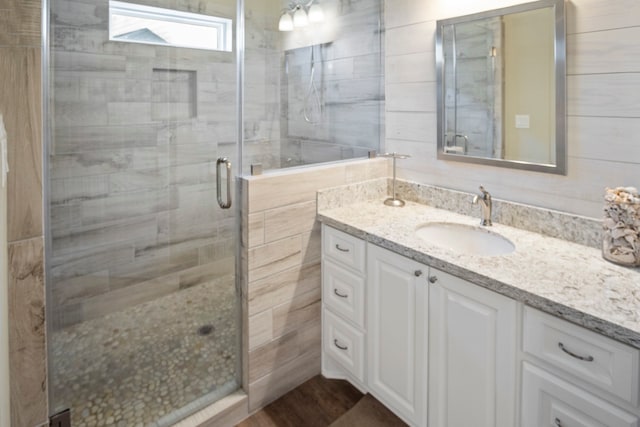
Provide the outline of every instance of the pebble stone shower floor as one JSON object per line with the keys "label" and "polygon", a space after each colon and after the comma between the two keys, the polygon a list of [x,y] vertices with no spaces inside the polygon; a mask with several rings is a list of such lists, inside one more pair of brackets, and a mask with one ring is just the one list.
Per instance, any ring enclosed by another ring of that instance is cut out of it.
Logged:
{"label": "pebble stone shower floor", "polygon": [[55,402],[72,408],[72,427],[102,426],[139,427],[170,425],[178,419],[186,406],[196,401],[204,405],[209,404],[237,388],[236,370],[238,365],[237,342],[237,305],[233,278],[228,278],[195,286],[97,319],[93,319],[55,332],[52,341],[53,373],[52,390]]}

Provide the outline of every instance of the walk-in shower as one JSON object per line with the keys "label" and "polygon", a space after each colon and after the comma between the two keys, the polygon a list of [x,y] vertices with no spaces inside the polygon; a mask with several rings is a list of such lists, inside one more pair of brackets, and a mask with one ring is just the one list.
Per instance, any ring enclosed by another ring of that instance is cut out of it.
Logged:
{"label": "walk-in shower", "polygon": [[379,150],[383,104],[381,5],[375,0],[320,0],[330,29],[315,28],[284,34],[277,30],[283,3],[279,0],[131,0],[50,0],[44,69],[46,117],[47,267],[46,271],[50,413],[71,409],[72,426],[167,426],[241,387],[241,312],[237,270],[240,208],[235,178],[257,162],[269,169],[365,156],[369,149]]}
{"label": "walk-in shower", "polygon": [[72,425],[168,425],[240,387],[240,312],[236,287],[237,207],[223,210],[217,201],[217,188],[226,193],[226,174],[219,168],[218,158],[228,158],[233,165],[239,165],[236,105],[237,61],[233,42],[233,24],[237,19],[236,1],[138,1],[134,2],[57,0],[50,2],[48,85],[49,117],[48,164],[49,193],[48,250],[49,363],[51,413],[72,408]]}

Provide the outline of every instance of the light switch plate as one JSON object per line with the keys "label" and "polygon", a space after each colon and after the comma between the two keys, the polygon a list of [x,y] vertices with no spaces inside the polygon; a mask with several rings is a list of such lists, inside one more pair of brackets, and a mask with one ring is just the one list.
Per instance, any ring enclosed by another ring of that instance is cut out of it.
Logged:
{"label": "light switch plate", "polygon": [[526,129],[530,128],[530,116],[528,115],[516,115],[515,118],[515,127],[518,129]]}

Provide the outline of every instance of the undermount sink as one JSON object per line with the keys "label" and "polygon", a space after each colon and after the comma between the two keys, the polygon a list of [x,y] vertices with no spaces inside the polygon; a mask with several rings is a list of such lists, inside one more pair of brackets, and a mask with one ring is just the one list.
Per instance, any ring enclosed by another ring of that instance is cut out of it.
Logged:
{"label": "undermount sink", "polygon": [[492,256],[509,254],[515,250],[515,245],[508,239],[483,227],[476,227],[458,223],[440,222],[431,222],[419,226],[416,230],[416,235],[430,244],[444,248],[456,252],[469,255]]}

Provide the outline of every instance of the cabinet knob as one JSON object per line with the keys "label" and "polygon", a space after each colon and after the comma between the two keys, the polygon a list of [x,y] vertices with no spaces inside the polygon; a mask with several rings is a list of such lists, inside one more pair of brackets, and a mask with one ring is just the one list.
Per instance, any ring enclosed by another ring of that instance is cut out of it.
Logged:
{"label": "cabinet knob", "polygon": [[435,284],[438,280],[437,276],[431,276],[429,277],[429,281],[431,284]]}
{"label": "cabinet knob", "polygon": [[422,270],[416,270],[414,273],[414,274],[416,277],[420,277],[423,273]]}
{"label": "cabinet knob", "polygon": [[555,426],[558,427],[563,427],[561,422],[560,419],[556,418],[555,419]]}

